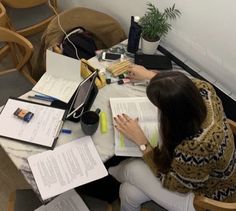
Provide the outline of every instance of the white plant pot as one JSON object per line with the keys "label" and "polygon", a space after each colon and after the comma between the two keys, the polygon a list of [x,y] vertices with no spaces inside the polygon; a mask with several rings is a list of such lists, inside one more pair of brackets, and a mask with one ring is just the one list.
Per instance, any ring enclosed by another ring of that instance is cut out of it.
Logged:
{"label": "white plant pot", "polygon": [[146,40],[143,38],[141,38],[141,48],[143,53],[146,54],[150,54],[148,55],[154,54],[156,53],[158,45],[159,45],[160,41],[160,38],[158,41],[154,42],[150,42]]}

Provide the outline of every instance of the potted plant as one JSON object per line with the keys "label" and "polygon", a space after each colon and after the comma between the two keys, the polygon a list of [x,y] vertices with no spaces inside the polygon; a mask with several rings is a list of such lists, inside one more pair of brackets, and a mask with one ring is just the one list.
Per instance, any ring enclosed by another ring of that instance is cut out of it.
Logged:
{"label": "potted plant", "polygon": [[180,16],[181,12],[177,9],[175,8],[175,4],[171,7],[165,9],[164,12],[158,11],[160,10],[151,3],[147,3],[147,11],[141,19],[140,19],[139,23],[142,28],[141,41],[142,50],[144,54],[153,54],[155,53],[161,37],[167,35],[168,31],[171,30],[171,24],[167,22],[169,21],[167,20],[173,20]]}

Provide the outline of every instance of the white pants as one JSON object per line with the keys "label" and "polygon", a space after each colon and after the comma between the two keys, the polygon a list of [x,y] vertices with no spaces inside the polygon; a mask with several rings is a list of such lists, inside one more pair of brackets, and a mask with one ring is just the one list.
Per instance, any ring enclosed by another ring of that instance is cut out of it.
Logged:
{"label": "white pants", "polygon": [[120,189],[121,211],[139,211],[142,203],[152,200],[164,208],[170,211],[194,211],[193,203],[194,193],[182,194],[177,192],[173,192],[168,190],[164,188],[159,180],[152,172],[146,163],[140,158],[131,158],[123,161],[118,165],[114,167],[109,167],[109,173],[121,183]]}

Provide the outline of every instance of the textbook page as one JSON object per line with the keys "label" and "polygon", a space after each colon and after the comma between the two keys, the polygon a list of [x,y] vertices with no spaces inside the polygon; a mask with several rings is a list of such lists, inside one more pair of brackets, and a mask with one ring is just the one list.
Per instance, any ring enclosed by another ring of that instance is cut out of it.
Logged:
{"label": "textbook page", "polygon": [[[130,97],[124,98],[110,98],[110,104],[113,117],[118,115],[124,113],[128,115],[132,118],[138,118],[140,125],[152,146],[156,146],[159,138],[158,129],[159,128],[158,123],[158,116],[157,107],[150,102],[147,97]],[[126,138],[115,129],[114,128],[115,140],[115,154],[119,156],[141,157],[142,153],[137,145],[128,139]]]}
{"label": "textbook page", "polygon": [[82,199],[77,192],[73,189],[72,189],[60,195],[47,204],[45,205],[43,205],[36,209],[35,211],[89,211],[88,207],[86,205]]}
{"label": "textbook page", "polygon": [[53,97],[66,103],[68,103],[75,91],[82,80],[80,71],[81,65],[80,59],[78,60],[47,50],[46,55],[46,71],[44,74],[33,88],[33,91]]}
{"label": "textbook page", "polygon": [[76,187],[90,182],[102,178],[108,174],[106,169],[100,157],[90,136],[86,136],[70,142],[66,144],[61,145],[57,147],[53,150],[46,151],[29,157],[28,161],[38,188],[40,193],[43,200],[47,199],[62,193]]}

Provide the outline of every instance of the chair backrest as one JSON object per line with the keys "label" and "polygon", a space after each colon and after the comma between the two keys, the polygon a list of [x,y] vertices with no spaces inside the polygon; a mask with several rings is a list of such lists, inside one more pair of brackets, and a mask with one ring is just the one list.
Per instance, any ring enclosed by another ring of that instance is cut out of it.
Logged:
{"label": "chair backrest", "polygon": [[[194,201],[194,206],[196,210],[197,211],[231,211],[235,211],[236,209],[236,202],[234,203],[222,202],[218,201],[202,196],[195,196]],[[227,120],[234,134],[235,136],[236,134],[236,122],[232,120],[228,119]]]}
{"label": "chair backrest", "polygon": [[45,55],[46,49],[51,48],[59,49],[55,46],[60,46],[61,43],[65,35],[61,28],[62,27],[65,32],[69,32],[74,28],[79,26],[84,28],[88,31],[92,33],[97,47],[98,49],[102,49],[109,48],[114,45],[126,39],[125,33],[118,21],[112,17],[106,14],[92,9],[81,7],[76,7],[65,11],[59,14],[59,20],[57,16],[52,20],[43,34],[41,41],[40,51],[39,51],[37,67],[33,76],[36,80],[42,76],[45,71]]}
{"label": "chair backrest", "polygon": [[7,17],[5,7],[3,6],[1,2],[0,3],[0,25],[1,27],[5,27],[7,24],[7,20],[8,22]]}
{"label": "chair backrest", "polygon": [[[55,17],[55,13],[52,7],[58,12],[57,1],[58,0],[50,0],[51,5],[48,4],[48,0],[2,0],[3,6],[5,4],[8,15],[9,16],[11,20],[10,21],[11,25],[14,26],[16,21],[13,20],[12,16],[15,10],[20,9],[33,10],[33,12],[27,13],[25,10],[25,13],[30,15],[29,19],[27,20],[32,20],[28,26],[23,26],[23,28],[19,29],[18,30],[15,26],[15,31],[24,36],[30,36],[42,31],[46,28],[50,21]],[[47,11],[45,10],[45,14],[40,11],[36,11],[35,12],[35,8],[43,6],[47,6],[46,5],[48,6],[43,8],[47,9]],[[40,12],[40,13],[40,17],[37,17],[38,15],[36,15]],[[12,9],[14,10],[13,12],[8,12]],[[50,12],[53,15],[49,14],[46,14]],[[43,17],[41,17],[41,13],[42,15],[43,13]],[[19,23],[19,18],[18,21]]]}
{"label": "chair backrest", "polygon": [[10,7],[15,8],[29,8],[43,4],[48,2],[48,0],[2,0],[3,3]]}
{"label": "chair backrest", "polygon": [[[5,27],[10,29],[12,28],[10,24],[8,16],[6,12],[6,10],[2,3],[0,1],[0,27]],[[0,48],[0,60],[6,56],[8,54],[10,49],[9,50],[9,45],[1,45]],[[13,56],[14,58],[14,55]]]}
{"label": "chair backrest", "polygon": [[[22,70],[22,69],[27,63],[31,57],[33,52],[33,47],[30,41],[27,40],[27,39],[20,35],[15,32],[3,27],[0,27],[0,42],[5,42],[11,44],[10,47],[12,50],[12,51],[16,53],[16,56],[18,63],[17,63],[15,68],[20,71]],[[1,74],[3,73],[2,71]]]}
{"label": "chair backrest", "polygon": [[104,48],[108,48],[126,39],[125,33],[119,22],[109,15],[92,9],[81,7],[77,7],[65,11],[59,14],[59,18],[60,24],[58,22],[58,18],[56,17],[52,20],[48,26],[47,30],[44,32],[43,37],[47,46],[53,46],[56,44],[61,44],[62,39],[65,35],[61,28],[62,27],[65,32],[69,32],[74,28],[79,26],[84,28],[93,34],[96,44],[99,49]]}
{"label": "chair backrest", "polygon": [[[6,27],[7,25],[7,16],[5,8],[1,3],[0,1],[0,27]],[[1,59],[6,56],[8,49],[9,51],[9,46],[7,45],[2,45],[4,46],[0,46],[0,59]]]}

